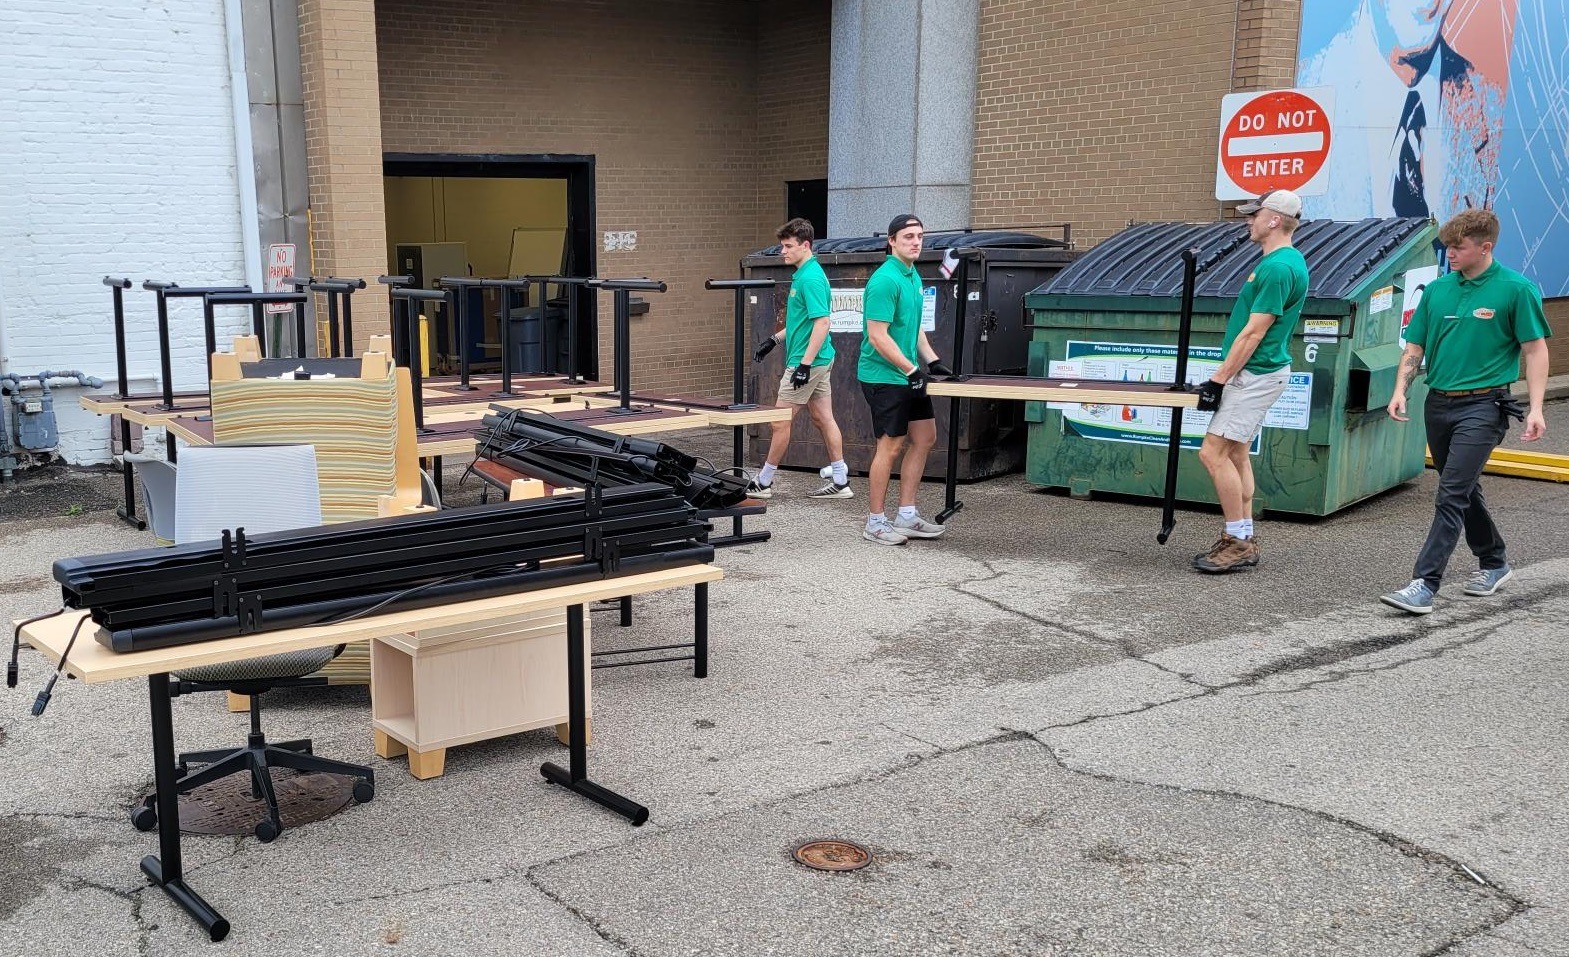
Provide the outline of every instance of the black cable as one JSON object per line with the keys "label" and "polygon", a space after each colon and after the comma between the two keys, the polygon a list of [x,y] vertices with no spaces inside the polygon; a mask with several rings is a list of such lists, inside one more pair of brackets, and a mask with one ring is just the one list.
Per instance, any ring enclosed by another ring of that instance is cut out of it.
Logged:
{"label": "black cable", "polygon": [[14,688],[18,685],[19,673],[19,655],[21,642],[20,633],[23,628],[34,623],[63,614],[67,609],[63,607],[58,611],[22,621],[15,625],[13,633],[13,645],[9,662],[7,668],[6,684],[8,688]]}
{"label": "black cable", "polygon": [[90,614],[84,613],[73,631],[57,665],[55,672],[49,679],[43,690],[39,693],[32,707],[31,713],[35,717],[41,716],[51,699],[52,691],[66,664],[69,655],[82,628],[91,618]]}
{"label": "black cable", "polygon": [[348,622],[368,615],[380,608],[393,604],[421,591],[432,587],[466,579],[474,578],[516,565],[516,562],[504,562],[493,566],[456,574],[408,588],[366,608],[335,618],[329,617],[313,623],[311,626],[333,625]]}

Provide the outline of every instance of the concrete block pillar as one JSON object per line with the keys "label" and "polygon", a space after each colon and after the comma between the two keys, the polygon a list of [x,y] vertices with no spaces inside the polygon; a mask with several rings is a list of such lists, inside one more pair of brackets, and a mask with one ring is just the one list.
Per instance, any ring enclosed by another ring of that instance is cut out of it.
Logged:
{"label": "concrete block pillar", "polygon": [[373,0],[299,0],[300,52],[307,156],[312,264],[300,263],[296,272],[366,279],[372,285],[354,295],[354,338],[362,346],[369,336],[389,331],[386,290],[373,281],[389,267],[385,235],[383,167],[375,11]]}
{"label": "concrete block pillar", "polygon": [[828,229],[831,236],[867,235],[884,229],[898,212],[915,212],[931,231],[969,226],[980,0],[835,0],[833,7],[829,130]]}

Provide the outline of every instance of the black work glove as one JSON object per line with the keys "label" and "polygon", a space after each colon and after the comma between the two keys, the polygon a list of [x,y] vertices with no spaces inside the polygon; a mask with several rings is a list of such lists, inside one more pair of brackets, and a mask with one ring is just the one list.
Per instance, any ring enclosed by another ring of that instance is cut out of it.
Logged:
{"label": "black work glove", "polygon": [[1493,401],[1495,405],[1503,415],[1518,422],[1523,422],[1526,414],[1526,408],[1514,396],[1500,396]]}
{"label": "black work glove", "polygon": [[771,336],[760,343],[754,353],[754,361],[761,362],[778,344],[777,340]]}
{"label": "black work glove", "polygon": [[808,383],[811,372],[811,367],[803,363],[797,365],[791,373],[790,377],[790,381],[793,388],[798,389],[803,387]]}
{"label": "black work glove", "polygon": [[947,366],[939,359],[934,359],[927,364],[927,371],[931,376],[942,377],[952,377],[956,374],[951,368]]}
{"label": "black work glove", "polygon": [[1211,379],[1203,381],[1197,388],[1198,401],[1196,408],[1200,411],[1213,412],[1219,409],[1224,385]]}
{"label": "black work glove", "polygon": [[927,372],[918,365],[907,374],[908,384],[913,393],[924,394],[928,381]]}

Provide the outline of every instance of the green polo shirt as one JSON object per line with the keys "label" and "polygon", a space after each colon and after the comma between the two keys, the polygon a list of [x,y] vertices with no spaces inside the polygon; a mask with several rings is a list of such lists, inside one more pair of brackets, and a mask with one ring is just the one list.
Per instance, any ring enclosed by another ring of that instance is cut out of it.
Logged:
{"label": "green polo shirt", "polygon": [[1451,271],[1426,286],[1405,333],[1404,339],[1423,348],[1427,366],[1427,383],[1431,388],[1454,391],[1510,386],[1519,376],[1522,343],[1552,336],[1544,316],[1541,294],[1532,280],[1495,262],[1472,280]]}
{"label": "green polo shirt", "polygon": [[[785,332],[786,370],[800,365],[808,347],[815,320],[831,315],[831,297],[829,283],[825,272],[813,255],[796,267],[787,299]],[[831,362],[835,354],[830,335],[823,343],[812,365],[821,366]]]}
{"label": "green polo shirt", "polygon": [[1245,282],[1229,317],[1222,346],[1222,358],[1229,354],[1232,344],[1254,313],[1268,313],[1276,317],[1244,367],[1247,372],[1265,374],[1290,366],[1289,347],[1290,338],[1299,321],[1309,285],[1309,273],[1303,256],[1296,248],[1288,246],[1276,250],[1263,257]]}
{"label": "green polo shirt", "polygon": [[[906,358],[913,363],[919,363],[918,345],[921,326],[923,295],[921,281],[913,264],[905,265],[896,257],[890,255],[868,280],[863,296],[863,314],[866,322],[884,322],[889,324],[889,335]],[[895,368],[876,351],[869,336],[864,333],[857,371],[859,380],[865,383],[903,385],[909,381],[903,370]]]}

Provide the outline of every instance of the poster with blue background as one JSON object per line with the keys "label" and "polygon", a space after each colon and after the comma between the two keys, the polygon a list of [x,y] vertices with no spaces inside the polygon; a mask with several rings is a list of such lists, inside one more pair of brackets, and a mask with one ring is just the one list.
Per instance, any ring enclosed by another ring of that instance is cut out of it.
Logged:
{"label": "poster with blue background", "polygon": [[1328,195],[1305,198],[1305,216],[1336,219],[1432,215],[1440,221],[1475,205],[1492,208],[1501,220],[1499,259],[1537,281],[1546,297],[1569,296],[1569,0],[1304,0],[1297,86],[1334,86],[1336,94]]}

